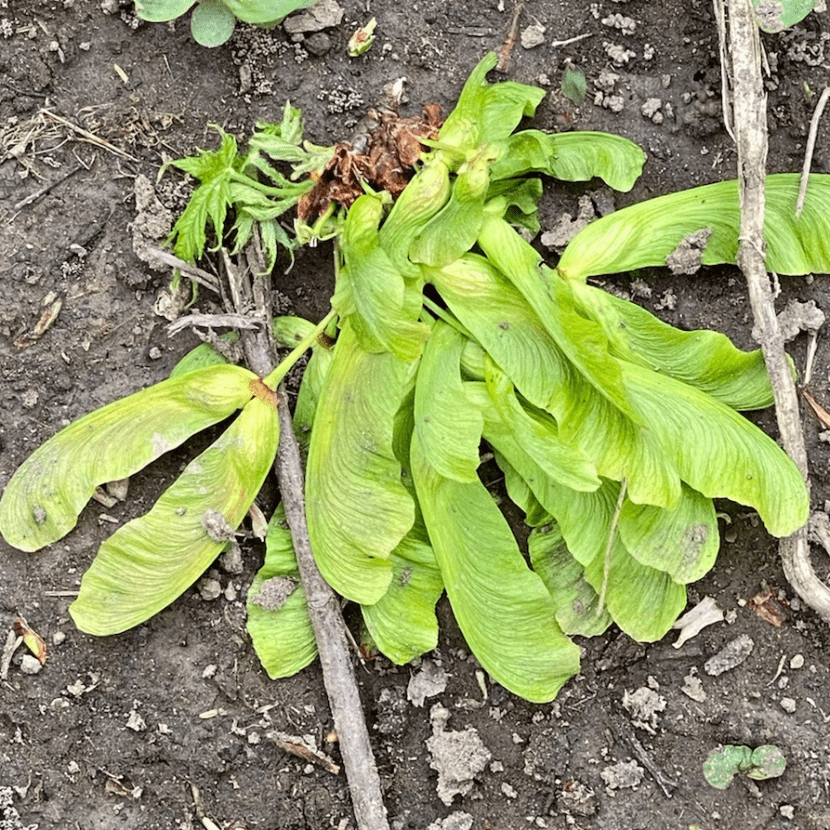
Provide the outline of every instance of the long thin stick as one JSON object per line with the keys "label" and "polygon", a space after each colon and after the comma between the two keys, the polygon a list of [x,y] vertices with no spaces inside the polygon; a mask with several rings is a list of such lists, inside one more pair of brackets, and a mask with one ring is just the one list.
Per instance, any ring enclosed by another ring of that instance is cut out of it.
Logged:
{"label": "long thin stick", "polygon": [[336,596],[320,574],[313,557],[309,541],[303,501],[304,481],[301,460],[284,389],[280,387],[278,406],[281,432],[276,468],[287,520],[291,532],[300,575],[307,597],[310,618],[315,632],[325,685],[328,694],[350,790],[357,824],[360,830],[388,830],[379,777],[373,756],[345,635],[345,628]]}
{"label": "long thin stick", "polygon": [[799,192],[796,207],[796,218],[800,218],[803,208],[809,181],[809,177],[815,146],[819,122],[830,95],[830,86],[826,86],[822,92],[811,120],[803,167]]}
{"label": "long thin stick", "polygon": [[[347,777],[358,830],[389,830],[379,777],[373,755],[346,637],[346,630],[337,597],[319,573],[311,549],[305,515],[303,467],[284,388],[281,384],[279,391],[280,442],[275,467],[303,586],[306,594],[309,615],[314,630],[326,689]],[[227,257],[224,262],[229,280],[237,280],[240,302],[252,302],[256,314],[265,316],[270,305],[270,283],[268,279],[254,277],[253,285],[249,282],[252,274],[263,273],[265,266],[259,249],[252,244],[246,251],[247,267],[239,268]],[[256,331],[241,331],[247,366],[264,378],[272,372],[276,362],[276,349],[270,334],[271,326],[264,326]]]}
{"label": "long thin stick", "polygon": [[[773,303],[773,295],[765,264],[764,243],[765,170],[767,150],[766,102],[760,64],[760,40],[750,0],[728,0],[729,20],[729,39],[733,69],[733,120],[737,142],[741,200],[741,227],[738,263],[746,278],[757,338],[761,346],[774,395],[777,420],[784,448],[796,464],[809,487],[807,455],[801,425],[798,396],[789,367]],[[830,622],[830,589],[820,581],[811,567],[806,526],[780,542],[780,554],[787,579],[800,597],[826,620]]]}

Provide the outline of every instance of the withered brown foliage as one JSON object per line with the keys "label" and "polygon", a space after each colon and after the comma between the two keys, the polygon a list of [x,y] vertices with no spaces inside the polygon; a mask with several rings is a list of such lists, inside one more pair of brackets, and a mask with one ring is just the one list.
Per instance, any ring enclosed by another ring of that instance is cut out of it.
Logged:
{"label": "withered brown foliage", "polygon": [[298,205],[298,216],[301,220],[310,221],[323,214],[333,201],[348,207],[364,192],[363,181],[375,190],[385,190],[395,198],[403,191],[414,171],[414,167],[424,148],[421,139],[436,139],[442,122],[439,105],[431,104],[423,107],[423,116],[401,118],[393,107],[370,110],[362,123],[363,128],[352,142],[339,142],[334,145],[333,155],[321,173],[311,175],[317,181],[314,189],[302,197]]}

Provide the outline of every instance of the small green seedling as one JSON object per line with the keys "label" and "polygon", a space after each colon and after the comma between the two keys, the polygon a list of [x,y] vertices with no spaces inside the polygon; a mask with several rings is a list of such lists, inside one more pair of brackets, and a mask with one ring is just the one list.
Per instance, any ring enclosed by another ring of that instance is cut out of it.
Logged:
{"label": "small green seedling", "polygon": [[774,745],[762,745],[753,750],[746,746],[727,745],[710,753],[703,767],[704,775],[708,783],[715,788],[722,789],[728,788],[736,774],[742,774],[755,780],[762,780],[779,777],[783,774],[787,763],[780,749]]}
{"label": "small green seedling", "polygon": [[359,28],[351,37],[348,44],[348,53],[350,57],[357,57],[362,55],[369,51],[375,40],[375,31],[377,24],[376,18],[372,18],[365,26]]}
{"label": "small green seedling", "polygon": [[586,79],[584,73],[574,66],[569,64],[565,69],[561,85],[562,94],[568,99],[578,106],[582,104],[586,96]]}
{"label": "small green seedling", "polygon": [[[191,17],[191,34],[200,45],[211,47],[222,45],[231,37],[237,19],[265,28],[271,28],[293,11],[312,5],[316,0],[198,0]],[[136,12],[139,18],[152,22],[166,22],[179,17],[193,7],[197,0],[136,0]]]}

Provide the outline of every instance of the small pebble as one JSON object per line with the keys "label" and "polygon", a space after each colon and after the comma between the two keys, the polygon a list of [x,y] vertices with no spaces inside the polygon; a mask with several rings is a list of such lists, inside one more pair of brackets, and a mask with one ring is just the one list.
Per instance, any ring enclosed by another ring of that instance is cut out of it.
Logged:
{"label": "small pebble", "polygon": [[141,715],[136,711],[134,710],[130,712],[126,725],[126,727],[136,732],[144,732],[147,728],[146,723]]}
{"label": "small pebble", "polygon": [[790,662],[790,669],[799,669],[803,667],[805,662],[804,656],[800,653],[793,656]]}
{"label": "small pebble", "polygon": [[[52,641],[54,645],[60,645],[66,640],[66,636],[65,632],[61,631],[56,631],[52,636]],[[803,657],[802,659],[802,665],[803,663]]]}
{"label": "small pebble", "polygon": [[37,658],[30,654],[26,654],[22,657],[20,666],[22,673],[30,675],[36,675],[42,670],[43,666]]}
{"label": "small pebble", "polygon": [[203,578],[199,583],[198,588],[201,598],[205,601],[212,601],[218,598],[222,593],[222,588],[221,584],[218,580],[210,578]]}
{"label": "small pebble", "polygon": [[745,661],[754,648],[754,642],[748,635],[744,634],[731,641],[719,652],[707,661],[704,665],[704,670],[711,676],[717,676],[736,667]]}
{"label": "small pebble", "polygon": [[796,702],[793,698],[787,697],[783,697],[779,704],[784,711],[792,715],[796,710],[797,706]]}
{"label": "small pebble", "polygon": [[791,820],[794,818],[794,806],[787,804],[783,804],[779,809],[780,814],[786,819]]}
{"label": "small pebble", "polygon": [[204,669],[201,676],[205,679],[209,679],[214,677],[217,672],[217,666],[214,664],[208,664]]}

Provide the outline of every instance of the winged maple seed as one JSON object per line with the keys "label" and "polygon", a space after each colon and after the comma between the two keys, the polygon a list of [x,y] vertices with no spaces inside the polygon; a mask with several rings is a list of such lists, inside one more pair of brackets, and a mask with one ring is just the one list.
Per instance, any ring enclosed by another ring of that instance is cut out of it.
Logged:
{"label": "winged maple seed", "polygon": [[397,97],[389,96],[389,103],[382,107],[370,110],[362,123],[365,129],[360,131],[352,142],[339,142],[334,145],[332,157],[322,171],[311,174],[316,183],[314,189],[300,198],[298,206],[298,218],[310,222],[324,213],[333,201],[349,208],[364,192],[364,182],[379,190],[388,191],[395,199],[404,190],[414,172],[414,167],[424,148],[421,139],[436,139],[442,122],[439,104],[430,104],[423,107],[423,116],[400,117],[397,110]]}

